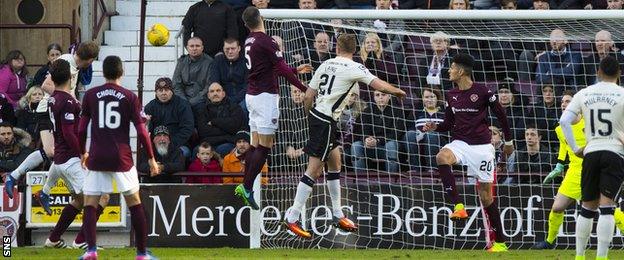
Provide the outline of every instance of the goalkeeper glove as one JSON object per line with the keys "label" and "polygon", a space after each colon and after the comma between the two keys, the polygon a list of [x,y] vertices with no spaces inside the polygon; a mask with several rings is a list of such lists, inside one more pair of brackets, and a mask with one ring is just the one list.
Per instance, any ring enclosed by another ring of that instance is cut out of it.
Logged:
{"label": "goalkeeper glove", "polygon": [[554,178],[558,176],[562,173],[564,169],[564,165],[560,163],[557,163],[554,170],[551,171],[544,180],[543,183],[544,184],[550,183]]}

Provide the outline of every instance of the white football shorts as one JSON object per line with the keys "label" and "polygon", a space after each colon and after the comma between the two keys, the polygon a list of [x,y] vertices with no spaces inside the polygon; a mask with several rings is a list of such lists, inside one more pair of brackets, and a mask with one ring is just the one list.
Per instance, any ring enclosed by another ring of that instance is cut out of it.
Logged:
{"label": "white football shorts", "polygon": [[278,128],[279,112],[279,94],[262,93],[256,96],[247,94],[245,98],[248,111],[249,111],[249,124],[251,132],[257,132],[263,135],[271,135],[275,133]]}
{"label": "white football shorts", "polygon": [[470,145],[463,141],[455,140],[443,147],[451,150],[457,159],[457,163],[468,167],[468,175],[476,178],[479,182],[486,183],[491,183],[494,181],[495,159],[495,150],[492,144]]}
{"label": "white football shorts", "polygon": [[133,166],[128,172],[111,172],[93,171],[89,170],[86,176],[83,188],[83,193],[86,195],[100,195],[113,193],[113,179],[117,186],[117,190],[124,195],[129,195],[139,191],[139,183],[137,169]]}

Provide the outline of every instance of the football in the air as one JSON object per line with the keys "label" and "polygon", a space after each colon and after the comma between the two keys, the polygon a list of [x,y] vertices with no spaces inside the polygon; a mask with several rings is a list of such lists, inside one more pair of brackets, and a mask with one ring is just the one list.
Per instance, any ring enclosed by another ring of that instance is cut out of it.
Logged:
{"label": "football in the air", "polygon": [[147,38],[150,44],[154,46],[160,46],[164,45],[168,42],[169,38],[169,31],[163,24],[157,23],[153,25],[147,33]]}

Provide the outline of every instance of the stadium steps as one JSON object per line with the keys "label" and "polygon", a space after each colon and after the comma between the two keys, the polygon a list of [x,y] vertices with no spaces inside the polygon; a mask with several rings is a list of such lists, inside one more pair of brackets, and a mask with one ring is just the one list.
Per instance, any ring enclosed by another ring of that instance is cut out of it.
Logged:
{"label": "stadium steps", "polygon": [[[104,32],[103,41],[98,59],[93,63],[94,75],[90,87],[101,85],[105,82],[102,73],[102,62],[107,55],[118,55],[124,62],[125,75],[122,79],[122,84],[137,94],[137,88],[139,49],[139,37],[146,37],[140,35],[140,0],[117,0],[115,10],[120,14],[110,18],[110,29]],[[176,58],[180,55],[176,54],[174,37],[179,31],[183,18],[189,7],[197,2],[197,0],[148,0],[146,23],[146,30],[155,23],[164,24],[170,31],[169,41],[166,45],[158,47],[150,46],[146,39],[144,78],[144,88],[143,104],[147,104],[150,100],[154,99],[154,84],[157,78],[165,76],[172,77],[175,68]],[[136,132],[131,126],[131,143],[133,151],[136,151]],[[180,43],[180,52],[182,47]]]}

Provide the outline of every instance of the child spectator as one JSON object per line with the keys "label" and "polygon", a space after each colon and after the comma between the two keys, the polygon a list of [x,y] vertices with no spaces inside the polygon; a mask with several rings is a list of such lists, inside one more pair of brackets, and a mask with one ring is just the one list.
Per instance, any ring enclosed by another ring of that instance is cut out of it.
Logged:
{"label": "child spectator", "polygon": [[[198,146],[197,158],[189,165],[188,170],[190,172],[222,172],[222,167],[223,161],[221,157],[218,153],[214,151],[210,144],[207,142],[203,142]],[[221,177],[217,176],[190,176],[186,178],[185,183],[222,183]]]}

